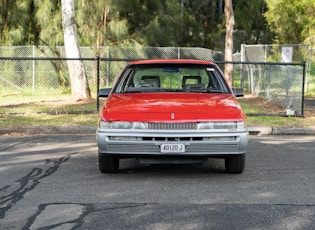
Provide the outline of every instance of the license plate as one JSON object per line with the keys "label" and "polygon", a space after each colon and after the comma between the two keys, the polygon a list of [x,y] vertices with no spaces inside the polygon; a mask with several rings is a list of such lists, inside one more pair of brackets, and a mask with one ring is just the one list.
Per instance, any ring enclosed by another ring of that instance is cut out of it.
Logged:
{"label": "license plate", "polygon": [[178,153],[185,152],[185,145],[183,144],[161,144],[160,149],[162,154],[163,153]]}

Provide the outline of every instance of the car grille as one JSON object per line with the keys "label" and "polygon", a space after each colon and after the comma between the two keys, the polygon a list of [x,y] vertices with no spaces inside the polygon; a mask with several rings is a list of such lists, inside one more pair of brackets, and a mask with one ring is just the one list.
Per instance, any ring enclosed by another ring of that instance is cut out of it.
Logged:
{"label": "car grille", "polygon": [[[239,146],[236,142],[235,144],[207,144],[187,145],[186,148],[186,153],[193,152],[205,153],[218,152],[223,152],[221,153],[230,152],[234,152],[238,150]],[[153,152],[159,152],[161,148],[157,145],[152,144],[146,145],[140,144],[136,145],[132,144],[119,144],[121,145],[113,144],[109,144],[108,146],[108,150],[114,152],[118,151],[121,152],[135,152],[135,151],[139,153],[144,152],[148,153]]]}
{"label": "car grille", "polygon": [[240,139],[236,136],[214,137],[167,137],[142,137],[114,136],[110,136],[107,138],[111,141],[131,141],[135,142],[142,141],[150,142],[154,142],[159,141],[157,142],[179,141],[183,141],[183,142],[187,141],[191,142],[198,141],[209,141],[216,142],[221,141],[229,142],[233,141],[237,141]]}
{"label": "car grille", "polygon": [[149,123],[148,129],[153,130],[196,130],[197,128],[197,123]]}
{"label": "car grille", "polygon": [[108,150],[111,151],[116,152],[114,151],[132,152],[136,151],[139,152],[156,152],[160,151],[159,148],[159,146],[155,145],[136,145],[128,144],[130,145],[121,144],[119,145],[111,144],[109,145],[108,146]]}

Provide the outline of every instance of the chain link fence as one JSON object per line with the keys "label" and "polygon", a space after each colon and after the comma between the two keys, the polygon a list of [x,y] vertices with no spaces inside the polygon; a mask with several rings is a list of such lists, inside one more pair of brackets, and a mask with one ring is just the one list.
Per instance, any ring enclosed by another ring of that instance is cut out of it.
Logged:
{"label": "chain link fence", "polygon": [[[127,63],[132,60],[157,58],[194,59],[206,60],[215,62],[224,70],[224,61],[223,63],[224,54],[221,52],[198,48],[156,47],[138,48],[103,47],[96,49],[89,47],[81,47],[82,58],[78,60],[83,62],[91,94],[90,100],[74,101],[71,95],[70,84],[68,69],[63,47],[58,47],[53,51],[47,47],[35,47],[0,47],[0,114],[46,113],[50,114],[87,113],[98,113],[98,107],[97,88],[111,87],[116,77]],[[239,99],[247,115],[269,115],[284,116],[288,115],[303,116],[303,96],[305,69],[305,63],[274,63],[243,61],[241,53],[234,54],[234,63],[233,86],[245,88],[246,97]]]}
{"label": "chain link fence", "polygon": [[[245,93],[244,97],[238,99],[242,106],[248,116],[304,116],[304,93],[305,71],[306,67],[305,63],[275,63],[253,62],[233,62],[233,70],[234,68],[232,87],[243,88]],[[226,62],[216,62],[223,69]]]}
{"label": "chain link fence", "polygon": [[77,60],[74,59],[70,61],[78,61],[83,63],[90,91],[91,98],[84,100],[76,101],[76,97],[71,94],[70,78],[67,63],[70,59],[60,58],[0,58],[0,114],[25,114],[36,113],[59,114],[71,114],[94,113],[98,112],[97,99],[97,92],[99,87],[108,87],[112,85],[115,78],[125,65],[127,64],[128,60],[118,60],[94,58],[95,59],[84,58]]}
{"label": "chain link fence", "polygon": [[301,63],[306,62],[305,83],[305,90],[307,93],[308,89],[311,71],[312,58],[313,52],[310,46],[305,44],[272,44],[274,45],[268,44],[263,45],[261,44],[251,45],[241,44],[240,62],[259,62],[294,63]]}

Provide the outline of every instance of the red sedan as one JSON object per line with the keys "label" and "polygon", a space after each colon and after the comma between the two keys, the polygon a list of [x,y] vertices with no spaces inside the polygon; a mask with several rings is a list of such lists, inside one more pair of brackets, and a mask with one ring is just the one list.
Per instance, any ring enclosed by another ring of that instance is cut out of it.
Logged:
{"label": "red sedan", "polygon": [[235,97],[242,96],[242,90],[231,90],[218,66],[211,62],[195,60],[175,60],[147,60],[131,62],[124,69],[111,89],[101,89],[98,97],[108,97],[102,109],[97,135],[99,163],[99,168],[102,173],[114,172],[119,170],[119,158],[137,158],[142,164],[164,164],[181,163],[185,164],[202,163],[212,157],[225,159],[225,170],[229,173],[242,173],[245,166],[245,153],[248,141],[248,132],[245,126],[245,116]]}

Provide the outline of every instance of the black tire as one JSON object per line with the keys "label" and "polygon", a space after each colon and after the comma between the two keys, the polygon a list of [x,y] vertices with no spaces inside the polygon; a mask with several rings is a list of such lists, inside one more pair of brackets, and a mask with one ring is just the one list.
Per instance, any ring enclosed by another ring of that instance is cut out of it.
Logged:
{"label": "black tire", "polygon": [[114,157],[99,153],[98,155],[99,165],[99,170],[103,173],[110,173],[117,172],[119,169],[119,158]]}
{"label": "black tire", "polygon": [[227,173],[242,173],[244,171],[245,165],[245,154],[241,154],[241,155],[234,156],[226,158],[225,159],[225,169]]}

